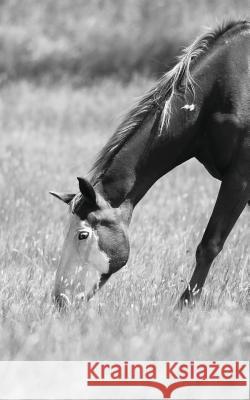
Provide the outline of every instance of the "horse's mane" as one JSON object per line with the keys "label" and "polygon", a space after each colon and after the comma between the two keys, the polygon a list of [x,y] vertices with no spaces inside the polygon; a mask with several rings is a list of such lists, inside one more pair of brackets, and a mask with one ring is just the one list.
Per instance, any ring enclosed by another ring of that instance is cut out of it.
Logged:
{"label": "horse's mane", "polygon": [[209,52],[219,38],[226,34],[230,36],[243,30],[250,27],[250,22],[243,20],[234,21],[230,20],[222,24],[215,29],[207,32],[197,38],[191,45],[184,49],[175,66],[163,75],[154,88],[148,91],[128,114],[104,147],[101,151],[91,170],[92,174],[91,183],[95,184],[98,180],[107,170],[115,156],[124,145],[133,135],[145,119],[150,112],[160,108],[161,110],[160,133],[164,127],[168,127],[170,120],[172,103],[173,99],[181,84],[185,87],[185,91],[188,91],[194,95],[194,87],[195,83],[190,72],[191,68],[199,62],[201,57]]}

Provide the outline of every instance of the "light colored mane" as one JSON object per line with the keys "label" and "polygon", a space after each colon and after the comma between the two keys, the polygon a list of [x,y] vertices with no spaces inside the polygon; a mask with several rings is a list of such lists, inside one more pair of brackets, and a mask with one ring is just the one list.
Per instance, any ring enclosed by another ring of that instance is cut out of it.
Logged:
{"label": "light colored mane", "polygon": [[91,170],[92,174],[91,183],[95,184],[107,170],[118,152],[137,130],[150,112],[161,110],[160,125],[159,135],[164,128],[168,128],[172,113],[172,106],[173,100],[181,85],[185,88],[185,93],[189,92],[195,97],[195,82],[191,74],[191,68],[206,54],[210,51],[219,38],[226,34],[232,34],[250,27],[249,22],[241,20],[239,21],[230,21],[221,25],[216,29],[207,32],[196,39],[190,46],[183,50],[182,54],[179,58],[177,63],[172,69],[165,73],[155,86],[141,98],[137,105],[128,113],[124,120],[118,127],[116,131],[102,150],[99,155]]}

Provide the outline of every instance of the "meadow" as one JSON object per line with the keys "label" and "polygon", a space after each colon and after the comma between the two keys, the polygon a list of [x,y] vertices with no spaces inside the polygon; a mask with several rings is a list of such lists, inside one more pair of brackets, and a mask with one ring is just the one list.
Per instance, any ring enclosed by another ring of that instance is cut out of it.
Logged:
{"label": "meadow", "polygon": [[152,359],[215,359],[219,360],[250,359],[249,266],[250,219],[248,209],[244,211],[221,253],[212,267],[200,302],[195,308],[178,311],[174,307],[191,274],[194,263],[195,250],[205,228],[216,198],[219,182],[213,179],[197,161],[192,160],[168,174],[153,186],[136,208],[130,228],[131,256],[127,266],[113,276],[105,287],[87,304],[71,309],[70,313],[62,314],[56,310],[51,299],[56,269],[58,264],[67,214],[67,206],[50,196],[48,190],[67,191],[77,190],[76,176],[86,176],[97,153],[116,127],[120,118],[137,97],[153,84],[153,79],[135,76],[127,84],[114,78],[103,79],[90,86],[78,87],[65,83],[54,86],[36,84],[23,80],[2,86],[0,100],[0,128],[1,132],[0,165],[1,220],[0,231],[0,360],[15,360]]}

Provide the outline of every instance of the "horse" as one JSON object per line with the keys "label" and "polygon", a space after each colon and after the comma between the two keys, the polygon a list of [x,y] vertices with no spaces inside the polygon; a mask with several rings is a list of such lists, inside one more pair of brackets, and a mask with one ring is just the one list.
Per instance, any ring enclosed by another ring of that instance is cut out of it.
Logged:
{"label": "horse", "polygon": [[79,193],[50,193],[69,205],[69,224],[55,281],[54,296],[56,304],[60,307],[64,307],[78,299],[90,299],[107,281],[112,275],[127,263],[129,256],[129,226],[134,208],[153,184],[161,177],[174,168],[194,157],[201,162],[213,177],[221,181],[221,185],[215,205],[201,241],[196,249],[196,264],[190,281],[178,302],[181,307],[194,304],[199,298],[211,265],[215,258],[221,251],[227,238],[238,218],[250,199],[250,69],[249,65],[250,47],[250,23],[244,19],[226,22],[200,36],[188,47],[184,50],[173,68],[166,72],[151,90],[146,93],[130,111],[100,153],[91,170],[90,179],[79,177]]}

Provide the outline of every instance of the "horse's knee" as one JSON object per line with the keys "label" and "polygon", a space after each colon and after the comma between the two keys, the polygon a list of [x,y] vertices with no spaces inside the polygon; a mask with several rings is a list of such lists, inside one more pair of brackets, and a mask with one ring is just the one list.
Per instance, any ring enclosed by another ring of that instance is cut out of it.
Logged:
{"label": "horse's knee", "polygon": [[213,261],[216,256],[220,253],[223,247],[223,243],[221,241],[214,239],[212,239],[206,242],[201,242],[197,248],[196,255],[197,262],[203,260],[209,263]]}

